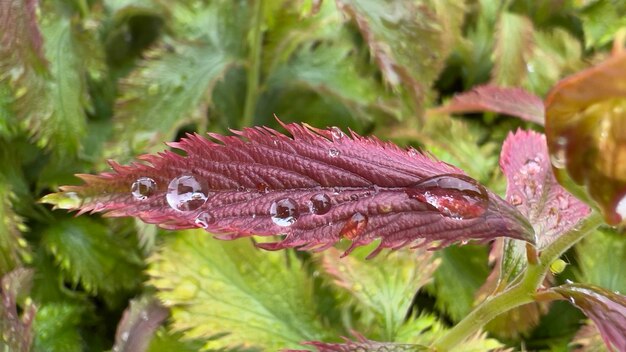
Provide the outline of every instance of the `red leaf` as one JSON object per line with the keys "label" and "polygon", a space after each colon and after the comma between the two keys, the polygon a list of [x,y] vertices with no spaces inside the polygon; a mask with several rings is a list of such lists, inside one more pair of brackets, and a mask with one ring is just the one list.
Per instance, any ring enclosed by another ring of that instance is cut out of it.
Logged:
{"label": "red leaf", "polygon": [[524,120],[536,123],[540,125],[544,125],[544,104],[540,98],[520,88],[508,88],[489,85],[485,85],[474,88],[470,91],[456,95],[448,105],[435,109],[430,112],[453,113],[459,113],[482,112],[489,111],[518,117]]}
{"label": "red leaf", "polygon": [[500,163],[503,172],[508,180],[506,196],[507,201],[515,206],[532,224],[538,237],[539,247],[542,248],[549,244],[561,234],[567,231],[590,212],[589,207],[569,193],[556,181],[550,162],[545,135],[532,131],[519,131],[509,134],[503,145]]}
{"label": "red leaf", "polygon": [[331,246],[345,236],[354,242],[349,251],[382,236],[382,242],[376,253],[383,248],[398,248],[423,239],[420,244],[437,241],[440,246],[467,239],[491,239],[499,235],[533,241],[534,235],[526,220],[514,208],[454,167],[413,150],[403,150],[392,144],[354,134],[350,138],[336,128],[321,130],[296,124],[284,125],[294,138],[262,126],[233,132],[236,136],[210,134],[212,141],[195,134],[170,145],[186,152],[186,157],[170,151],[139,157],[146,163],[137,163],[127,166],[111,163],[115,172],[98,175],[80,175],[87,183],[82,186],[64,186],[66,196],[82,198],[80,213],[105,211],[110,216],[136,216],[149,223],[172,229],[202,227],[224,239],[232,239],[245,236],[287,234],[283,242],[258,244],[263,248],[272,250],[291,247],[324,249]]}
{"label": "red leaf", "polygon": [[612,351],[626,351],[626,296],[606,290],[600,287],[587,284],[566,284],[552,289],[571,302],[585,313],[597,326],[607,347]]}

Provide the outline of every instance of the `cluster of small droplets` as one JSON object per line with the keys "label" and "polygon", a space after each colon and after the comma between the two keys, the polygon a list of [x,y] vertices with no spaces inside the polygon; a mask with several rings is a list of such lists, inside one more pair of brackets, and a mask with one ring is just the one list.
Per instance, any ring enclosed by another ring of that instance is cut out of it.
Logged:
{"label": "cluster of small droplets", "polygon": [[523,199],[530,200],[535,200],[542,191],[543,187],[537,180],[536,175],[544,171],[541,166],[543,162],[543,156],[538,155],[531,159],[528,159],[525,163],[513,177],[513,181],[518,188],[522,190],[523,195],[515,195],[511,196],[511,203],[514,205],[518,205],[522,203]]}

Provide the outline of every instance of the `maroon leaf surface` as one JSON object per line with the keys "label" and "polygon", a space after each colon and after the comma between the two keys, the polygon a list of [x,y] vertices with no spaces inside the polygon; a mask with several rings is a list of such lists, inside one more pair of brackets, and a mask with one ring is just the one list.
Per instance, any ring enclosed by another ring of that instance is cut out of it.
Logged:
{"label": "maroon leaf surface", "polygon": [[[392,144],[354,134],[348,136],[335,127],[323,130],[296,124],[284,125],[293,138],[268,128],[258,127],[233,132],[235,136],[210,135],[211,140],[193,134],[171,146],[185,151],[186,157],[171,151],[139,157],[143,162],[124,166],[111,162],[114,172],[97,175],[78,175],[87,183],[82,186],[64,186],[62,194],[49,195],[42,200],[67,208],[80,208],[80,213],[105,211],[110,216],[134,216],[169,229],[201,227],[223,239],[231,239],[252,235],[287,235],[282,242],[258,244],[263,248],[273,250],[290,247],[323,249],[331,246],[343,237],[353,241],[352,249],[381,237],[382,241],[375,253],[384,248],[398,248],[420,240],[419,245],[435,241],[441,246],[467,239],[491,239],[497,236],[507,236],[534,242],[534,235],[530,226],[517,210],[454,167],[414,150],[403,150]],[[81,203],[67,206],[58,197],[78,199]]]}
{"label": "maroon leaf surface", "polygon": [[503,145],[500,162],[501,168],[508,181],[506,195],[507,202],[515,206],[530,221],[538,237],[539,248],[545,247],[560,235],[570,229],[590,212],[589,207],[565,190],[557,181],[553,173],[549,157],[545,135],[532,131],[519,131],[509,134]]}
{"label": "maroon leaf surface", "polygon": [[508,88],[489,85],[485,85],[474,88],[470,91],[456,95],[448,105],[431,110],[431,112],[454,113],[459,113],[482,112],[489,111],[518,117],[524,120],[536,123],[540,125],[544,125],[544,104],[540,98],[520,88]]}
{"label": "maroon leaf surface", "polygon": [[595,286],[587,284],[566,284],[552,289],[569,300],[586,314],[597,326],[608,348],[612,351],[626,351],[626,296]]}

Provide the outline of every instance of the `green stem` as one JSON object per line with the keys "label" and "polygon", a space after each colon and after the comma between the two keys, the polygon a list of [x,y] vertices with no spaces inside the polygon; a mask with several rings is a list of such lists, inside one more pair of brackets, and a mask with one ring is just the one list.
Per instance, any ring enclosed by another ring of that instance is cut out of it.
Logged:
{"label": "green stem", "polygon": [[249,70],[247,77],[247,89],[245,101],[243,121],[243,126],[249,126],[253,124],[254,120],[254,115],[258,98],[261,57],[263,13],[264,11],[264,0],[256,0],[254,8],[254,16],[252,26],[252,37],[248,60]]}
{"label": "green stem", "polygon": [[536,289],[541,285],[552,262],[559,258],[563,253],[603,223],[602,217],[594,211],[580,225],[561,236],[543,250],[539,258],[539,263],[535,265],[529,265],[522,280],[516,285],[484,301],[459,323],[440,338],[433,343],[432,348],[437,351],[449,351],[481,328],[492,319],[498,315],[521,305],[533,302]]}

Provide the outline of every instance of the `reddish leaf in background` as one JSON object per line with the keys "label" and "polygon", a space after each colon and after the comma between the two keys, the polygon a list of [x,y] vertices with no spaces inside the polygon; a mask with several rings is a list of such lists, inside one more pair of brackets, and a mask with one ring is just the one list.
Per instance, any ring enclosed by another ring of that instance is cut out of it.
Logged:
{"label": "reddish leaf in background", "polygon": [[598,203],[603,212],[606,221],[613,226],[626,221],[626,52],[614,56],[598,65],[580,72],[560,81],[549,94],[546,100],[546,130],[553,166],[557,169],[564,169],[574,182],[584,187],[592,199]]}
{"label": "reddish leaf in background", "polygon": [[560,294],[565,298],[569,300],[586,314],[597,326],[608,348],[612,351],[626,351],[626,296],[595,286],[587,284],[568,284],[553,288],[553,290]]}
{"label": "reddish leaf in background", "polygon": [[506,200],[516,207],[532,224],[538,237],[538,244],[540,249],[545,247],[560,235],[570,229],[590,212],[589,207],[565,190],[555,179],[550,162],[545,135],[537,132],[519,130],[515,133],[510,133],[503,145],[501,153],[500,166],[507,179]]}
{"label": "reddish leaf in background", "polygon": [[544,125],[544,104],[540,98],[520,88],[512,88],[500,87],[489,85],[484,85],[475,88],[470,91],[455,95],[451,102],[444,106],[429,111],[432,113],[459,113],[482,112],[489,111],[518,117],[524,120],[536,123],[540,125]]}
{"label": "reddish leaf in background", "polygon": [[[284,125],[293,138],[268,128],[261,127],[235,131],[235,137],[210,134],[212,141],[195,134],[170,146],[184,150],[186,157],[170,151],[139,157],[143,162],[127,166],[111,163],[115,172],[98,175],[78,175],[87,183],[82,186],[66,186],[62,188],[65,197],[81,198],[80,213],[105,211],[110,216],[134,216],[169,229],[201,227],[223,239],[232,239],[245,236],[286,234],[284,240],[277,243],[260,243],[260,247],[273,250],[291,247],[320,250],[331,246],[345,236],[352,240],[352,249],[381,237],[382,242],[373,255],[383,248],[399,248],[421,240],[420,245],[436,241],[441,246],[468,239],[488,240],[498,236],[506,236],[533,242],[534,235],[528,222],[517,210],[454,167],[413,150],[404,150],[374,138],[365,138],[352,133],[351,138],[336,128],[322,130],[295,124]],[[56,194],[47,196],[44,200],[64,206]]]}

